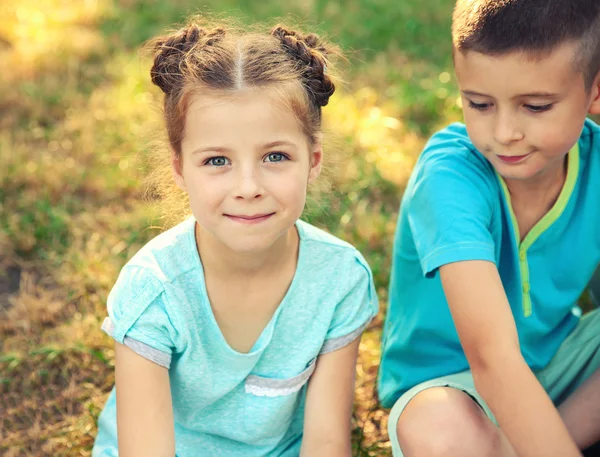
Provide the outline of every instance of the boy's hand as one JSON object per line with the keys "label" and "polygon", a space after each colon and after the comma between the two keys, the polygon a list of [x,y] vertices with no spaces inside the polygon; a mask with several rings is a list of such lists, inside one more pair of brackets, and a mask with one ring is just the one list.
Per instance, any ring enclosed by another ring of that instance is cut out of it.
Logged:
{"label": "boy's hand", "polygon": [[440,268],[441,281],[460,340],[471,368],[476,388],[492,410],[501,428],[519,457],[568,457],[581,455],[552,402],[521,355],[517,329],[496,266],[488,261],[464,261],[445,265]]}

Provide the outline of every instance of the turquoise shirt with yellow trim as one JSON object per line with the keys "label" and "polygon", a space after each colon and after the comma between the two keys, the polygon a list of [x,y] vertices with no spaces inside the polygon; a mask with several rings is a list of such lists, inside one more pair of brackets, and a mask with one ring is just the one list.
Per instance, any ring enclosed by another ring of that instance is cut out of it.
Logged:
{"label": "turquoise shirt with yellow trim", "polygon": [[418,161],[403,196],[394,244],[388,310],[384,327],[378,389],[382,405],[389,408],[406,391],[420,382],[469,369],[468,363],[459,341],[442,288],[438,268],[444,264],[468,260],[485,260],[496,264],[516,323],[523,357],[534,371],[546,366],[564,340],[576,325],[581,314],[577,302],[600,262],[600,127],[590,120],[586,120],[579,140],[569,153],[566,182],[554,206],[521,241],[506,187],[489,162],[474,147],[463,124],[453,124],[432,137]]}

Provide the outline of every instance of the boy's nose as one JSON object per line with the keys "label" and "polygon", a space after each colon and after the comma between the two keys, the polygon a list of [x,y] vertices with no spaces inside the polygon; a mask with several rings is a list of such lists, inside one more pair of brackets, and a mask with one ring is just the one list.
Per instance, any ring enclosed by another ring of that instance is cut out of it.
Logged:
{"label": "boy's nose", "polygon": [[517,122],[516,117],[509,114],[498,114],[495,121],[494,132],[494,139],[499,143],[503,145],[508,145],[515,141],[521,140],[524,137],[521,129]]}

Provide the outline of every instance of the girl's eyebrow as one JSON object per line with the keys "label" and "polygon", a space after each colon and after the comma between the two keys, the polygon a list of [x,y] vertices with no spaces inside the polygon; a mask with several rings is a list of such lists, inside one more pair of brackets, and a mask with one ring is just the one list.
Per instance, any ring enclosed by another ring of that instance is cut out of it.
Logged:
{"label": "girl's eyebrow", "polygon": [[[219,153],[226,153],[232,151],[228,148],[224,147],[212,146],[207,146],[209,147],[204,147],[197,149],[192,152],[192,155],[206,152]],[[264,149],[268,149],[276,147],[283,146],[296,147],[296,144],[294,142],[285,140],[279,140],[271,142],[264,144]]]}
{"label": "girl's eyebrow", "polygon": [[207,152],[211,152],[224,153],[229,152],[229,148],[219,147],[214,146],[216,147],[210,146],[212,147],[206,147],[194,150],[192,153],[192,155],[199,153]]}
{"label": "girl's eyebrow", "polygon": [[280,141],[276,141],[268,143],[264,145],[264,148],[267,149],[279,146],[290,146],[295,147],[296,145],[295,143],[291,141],[281,140]]}

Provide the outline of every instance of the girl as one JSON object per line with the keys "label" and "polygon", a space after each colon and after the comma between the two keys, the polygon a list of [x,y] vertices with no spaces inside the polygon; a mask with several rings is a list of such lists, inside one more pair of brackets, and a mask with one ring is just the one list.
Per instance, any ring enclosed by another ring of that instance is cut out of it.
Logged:
{"label": "girl", "polygon": [[314,34],[304,35],[278,26],[265,35],[216,28],[211,30],[193,22],[176,33],[155,39],[152,81],[165,93],[164,113],[170,146],[172,174],[177,185],[188,195],[192,217],[148,242],[124,267],[108,299],[108,315],[102,328],[116,340],[116,384],[99,419],[99,430],[93,451],[93,457],[212,456],[350,456],[350,435],[355,366],[360,335],[378,309],[371,271],[362,256],[350,245],[298,219],[305,205],[307,187],[320,173],[323,155],[320,138],[321,110],[335,90],[326,68],[329,47]]}

